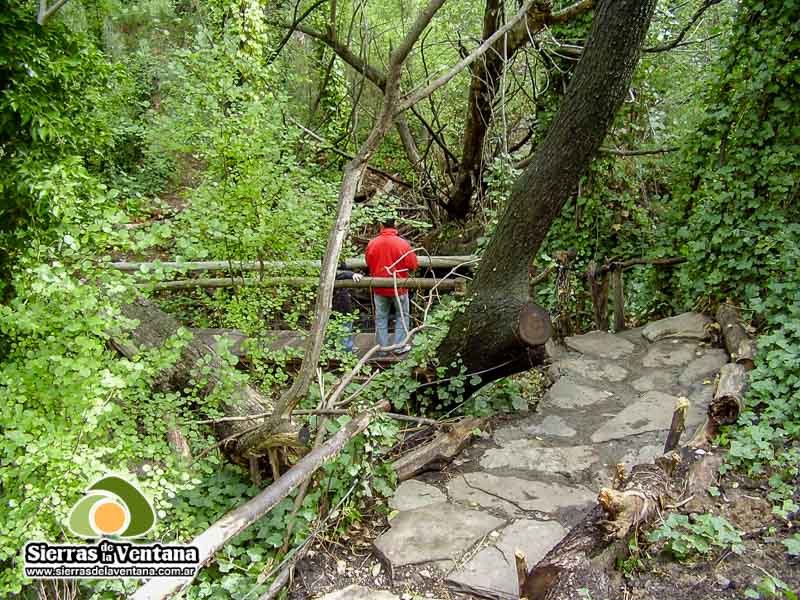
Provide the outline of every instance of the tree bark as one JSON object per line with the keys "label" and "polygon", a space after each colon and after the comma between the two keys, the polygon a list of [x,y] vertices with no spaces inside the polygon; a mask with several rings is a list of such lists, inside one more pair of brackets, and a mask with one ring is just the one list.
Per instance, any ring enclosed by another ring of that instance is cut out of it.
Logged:
{"label": "tree bark", "polygon": [[564,600],[577,598],[576,591],[581,588],[586,588],[594,599],[615,597],[617,575],[614,569],[614,561],[619,554],[625,537],[637,527],[658,513],[660,499],[667,495],[669,488],[669,477],[661,467],[653,464],[644,464],[635,466],[622,491],[605,488],[600,492],[598,503],[577,526],[572,529],[528,574],[524,583],[521,596],[530,600]]}
{"label": "tree bark", "polygon": [[[505,365],[484,376],[484,382],[524,368],[529,362],[529,350],[519,333],[519,317],[529,299],[528,266],[538,251],[553,221],[577,186],[580,177],[599,148],[627,91],[654,8],[655,0],[618,0],[600,2],[586,49],[577,67],[562,104],[545,138],[538,148],[531,163],[515,183],[505,211],[487,247],[474,281],[469,289],[469,301],[464,311],[456,314],[439,349],[440,364],[449,366],[460,359],[469,372]],[[540,348],[531,359],[540,361],[544,353]]]}
{"label": "tree bark", "polygon": [[[138,272],[144,267],[150,270],[161,268],[165,270],[177,270],[183,272],[226,271],[242,272],[246,271],[253,272],[276,270],[282,271],[286,269],[319,269],[322,261],[316,260],[265,261],[243,261],[235,260],[223,261],[189,261],[185,262],[167,261],[122,261],[109,263],[109,267],[125,272]],[[468,269],[479,260],[479,256],[469,255],[453,255],[449,256],[420,256],[418,259],[420,268],[449,268],[462,267]],[[363,269],[367,266],[364,257],[343,259],[346,269]]]}
{"label": "tree bark", "polygon": [[748,371],[753,369],[756,350],[756,343],[747,333],[741,321],[739,311],[734,307],[727,304],[721,304],[718,309],[716,319],[720,326],[726,348],[731,357],[736,363],[740,364]]}
{"label": "tree bark", "polygon": [[472,436],[474,431],[485,425],[486,419],[468,417],[457,423],[447,427],[447,430],[438,434],[429,442],[417,448],[399,458],[392,463],[393,468],[396,472],[399,481],[405,481],[426,470],[437,469],[447,464],[458,455]]}
{"label": "tree bark", "polygon": [[[150,284],[146,283],[138,284],[141,288],[158,290],[173,289],[190,289],[201,288],[205,289],[243,287],[313,287],[319,285],[319,279],[312,277],[273,277],[259,278],[225,277],[223,278],[201,278],[167,281]],[[358,281],[352,280],[338,280],[334,282],[334,288],[345,288],[352,289],[356,288],[367,289],[401,287],[407,289],[450,291],[462,292],[465,288],[465,280],[459,279],[412,278],[403,279],[364,277]]]}
{"label": "tree bark", "polygon": [[727,425],[735,423],[744,405],[744,397],[747,387],[747,372],[744,366],[734,363],[728,363],[721,368],[717,388],[709,408],[709,416],[716,424]]}

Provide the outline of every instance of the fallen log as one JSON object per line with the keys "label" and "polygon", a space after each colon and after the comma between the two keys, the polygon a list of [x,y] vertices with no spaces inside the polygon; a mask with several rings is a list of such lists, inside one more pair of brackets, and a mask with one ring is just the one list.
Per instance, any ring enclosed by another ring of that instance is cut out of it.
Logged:
{"label": "fallen log", "polygon": [[757,349],[755,341],[748,334],[741,320],[738,309],[728,304],[720,304],[716,314],[716,320],[720,324],[722,336],[727,350],[731,357],[736,363],[741,364],[748,372],[754,368],[754,361]]}
{"label": "fallen log", "polygon": [[605,488],[600,492],[597,504],[578,525],[573,528],[527,575],[523,584],[521,596],[529,600],[550,600],[576,598],[576,590],[586,588],[592,598],[615,598],[620,575],[614,571],[614,562],[624,547],[624,538],[637,527],[657,514],[661,501],[669,492],[669,475],[662,467],[652,464],[635,465],[622,491]]}
{"label": "fallen log", "polygon": [[[156,391],[165,392],[180,391],[192,386],[195,374],[203,367],[205,381],[200,391],[201,397],[206,397],[223,384],[219,377],[223,365],[221,359],[211,347],[195,336],[183,348],[179,358],[172,366],[162,370],[151,384]],[[133,358],[143,350],[160,348],[181,329],[178,321],[143,298],[122,307],[123,316],[137,321],[136,327],[124,337],[121,333],[112,336],[111,343],[120,353],[128,358]],[[270,411],[273,407],[272,401],[250,386],[236,384],[221,400],[221,407],[225,417],[245,417]],[[230,440],[222,445],[226,451],[247,463],[250,459],[245,454],[246,449],[240,446],[239,438],[261,422],[256,420],[223,421],[215,425],[216,436],[222,440]],[[299,448],[303,446],[298,438],[298,428],[286,421],[280,430],[262,442],[262,446],[274,448]]]}
{"label": "fallen log", "polygon": [[[199,278],[138,284],[138,288],[160,290],[189,289],[201,288],[206,289],[242,287],[316,287],[319,283],[319,279],[312,277],[271,277],[259,278],[223,277],[221,278]],[[461,279],[412,278],[403,279],[364,277],[359,280],[338,280],[333,283],[334,288],[396,288],[453,291],[464,294],[466,287],[466,281]]]}
{"label": "fallen log", "polygon": [[199,553],[198,571],[191,577],[150,579],[131,596],[135,600],[158,600],[167,598],[183,589],[192,582],[200,568],[209,564],[217,552],[229,541],[262,517],[313,474],[324,464],[342,450],[347,443],[366,428],[378,413],[389,408],[389,401],[383,401],[372,409],[360,414],[344,426],[326,442],[308,453],[280,478],[249,501],[228,513],[189,543],[198,548]]}
{"label": "fallen log", "polygon": [[743,365],[735,363],[728,363],[720,369],[719,380],[714,396],[709,407],[709,416],[716,424],[727,425],[735,423],[744,405],[744,395],[747,389],[747,370]]}
{"label": "fallen log", "polygon": [[[615,569],[615,562],[626,550],[626,538],[639,527],[646,524],[663,510],[668,499],[674,496],[687,498],[669,508],[681,506],[706,490],[705,486],[719,462],[711,461],[709,453],[686,446],[669,452],[656,459],[655,464],[636,464],[620,489],[604,488],[599,492],[597,505],[526,575],[521,583],[520,597],[529,600],[563,600],[576,598],[576,591],[584,587],[591,598],[609,598],[618,596],[621,573]],[[676,405],[673,421],[675,431],[680,429],[688,403],[682,398]],[[671,432],[669,438],[673,442],[678,437]]]}
{"label": "fallen log", "polygon": [[404,481],[424,471],[440,468],[448,463],[463,449],[475,430],[485,425],[487,419],[467,417],[454,424],[446,426],[446,430],[438,434],[430,441],[395,460],[392,464],[399,481]]}
{"label": "fallen log", "polygon": [[[175,270],[183,272],[226,271],[245,272],[255,272],[275,270],[283,271],[294,268],[301,269],[321,269],[321,261],[315,260],[269,261],[240,261],[232,260],[228,261],[124,261],[113,262],[109,264],[111,268],[125,272],[137,272],[143,269],[150,273],[158,268],[166,271]],[[449,255],[445,256],[418,256],[419,268],[439,268],[470,267],[478,263],[480,257],[472,255]],[[366,268],[366,262],[364,258],[345,258],[345,267],[349,270]]]}

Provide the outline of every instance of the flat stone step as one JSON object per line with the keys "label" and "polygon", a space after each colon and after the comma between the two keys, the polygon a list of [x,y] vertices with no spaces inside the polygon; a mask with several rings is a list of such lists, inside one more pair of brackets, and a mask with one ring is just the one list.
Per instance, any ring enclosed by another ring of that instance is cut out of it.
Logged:
{"label": "flat stone step", "polygon": [[642,360],[643,366],[647,368],[665,368],[676,367],[686,365],[696,357],[697,343],[681,343],[676,340],[671,341],[663,341],[651,346],[647,353]]}
{"label": "flat stone step", "polygon": [[549,415],[545,416],[535,415],[517,423],[498,428],[493,435],[494,440],[501,445],[511,441],[539,436],[545,439],[550,438],[572,438],[578,433],[565,419],[557,415]]}
{"label": "flat stone step", "polygon": [[636,401],[625,408],[605,423],[592,434],[591,439],[595,443],[621,438],[652,431],[669,430],[673,413],[678,397],[654,390],[645,393]]}
{"label": "flat stone step", "polygon": [[701,340],[710,339],[709,327],[713,321],[707,316],[694,312],[688,312],[682,314],[652,322],[645,326],[642,331],[642,335],[650,342],[655,342],[667,338],[683,338]]}
{"label": "flat stone step", "polygon": [[417,480],[411,479],[400,484],[389,501],[389,505],[392,509],[400,511],[407,511],[448,500],[443,492],[436,487]]}
{"label": "flat stone step", "polygon": [[344,588],[321,596],[319,600],[400,600],[398,596],[386,590],[375,590],[359,585],[354,584]]}
{"label": "flat stone step", "polygon": [[577,336],[571,336],[564,339],[567,347],[580,353],[613,360],[632,354],[636,348],[634,344],[622,337],[607,332],[599,331],[594,331],[589,333]]}
{"label": "flat stone step", "polygon": [[544,407],[551,406],[560,408],[571,409],[581,408],[600,403],[612,397],[612,393],[598,388],[578,383],[570,378],[564,377],[556,382],[546,393],[543,400]]}
{"label": "flat stone step", "polygon": [[508,516],[516,516],[529,512],[552,513],[562,508],[587,505],[594,501],[596,494],[584,487],[528,480],[510,476],[497,476],[482,471],[461,475],[452,479],[447,486],[448,495],[451,500],[459,503],[499,511]]}
{"label": "flat stone step", "polygon": [[625,380],[628,375],[628,371],[624,368],[615,363],[587,358],[582,356],[576,357],[566,357],[555,362],[552,367],[551,372],[556,377],[564,375],[569,375],[575,377],[581,377],[598,381],[619,382]]}
{"label": "flat stone step", "polygon": [[392,569],[405,566],[440,561],[456,561],[465,550],[493,530],[503,525],[505,521],[484,512],[469,509],[446,502],[442,502],[399,513],[390,523],[390,529],[377,538],[374,543],[375,548]]}
{"label": "flat stone step", "polygon": [[496,544],[482,549],[464,565],[453,572],[447,578],[447,583],[457,590],[499,600],[515,600],[519,597],[515,561],[515,553],[518,549],[524,552],[528,565],[534,565],[567,534],[567,530],[556,522],[543,522],[531,520],[517,520],[504,529]]}
{"label": "flat stone step", "polygon": [[591,446],[586,445],[559,447],[549,447],[536,440],[524,439],[511,441],[500,448],[488,449],[483,455],[480,461],[481,468],[494,470],[501,469],[508,469],[572,475],[582,471],[591,470],[598,459],[597,451]]}

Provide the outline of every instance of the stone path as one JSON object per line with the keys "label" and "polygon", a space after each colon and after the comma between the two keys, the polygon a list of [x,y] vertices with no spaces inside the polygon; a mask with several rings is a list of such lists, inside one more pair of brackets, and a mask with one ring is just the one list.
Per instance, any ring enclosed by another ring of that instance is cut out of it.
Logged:
{"label": "stone path", "polygon": [[449,588],[482,598],[516,599],[515,550],[525,551],[530,566],[538,561],[578,522],[595,500],[598,489],[612,480],[618,462],[630,467],[661,455],[676,400],[685,395],[691,402],[687,430],[691,433],[702,421],[713,392],[712,381],[728,357],[724,351],[707,345],[709,319],[691,312],[617,334],[594,332],[566,339],[566,349],[549,348],[554,382],[535,412],[509,422],[470,448],[458,459],[448,481],[439,472],[401,483],[390,505],[396,512],[390,521],[390,528],[375,541],[375,549],[391,574],[408,566],[442,575]]}

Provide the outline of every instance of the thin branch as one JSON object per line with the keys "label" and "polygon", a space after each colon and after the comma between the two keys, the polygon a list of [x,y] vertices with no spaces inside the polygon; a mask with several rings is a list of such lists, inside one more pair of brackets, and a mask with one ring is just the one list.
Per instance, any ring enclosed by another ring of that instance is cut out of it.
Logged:
{"label": "thin branch", "polygon": [[304,21],[309,15],[328,0],[319,0],[313,4],[298,17],[294,19],[293,23],[289,25],[286,33],[283,38],[279,43],[272,55],[268,60],[266,64],[269,65],[273,63],[277,58],[282,50],[291,38],[292,34],[297,30],[298,25]]}
{"label": "thin branch", "polygon": [[[271,416],[273,412],[267,412],[252,415],[233,417],[222,417],[218,419],[209,419],[194,421],[195,424],[215,424],[227,422],[232,422],[245,421],[266,418]],[[305,416],[314,415],[331,415],[335,416],[352,414],[352,410],[343,409],[319,408],[317,409],[310,409],[294,410],[293,415]],[[395,413],[383,413],[384,416],[400,421],[412,422],[439,427],[445,424],[438,420]]]}
{"label": "thin branch", "polygon": [[[311,137],[320,143],[326,146],[333,152],[345,158],[352,160],[356,156],[352,154],[335,147],[334,145],[310,129],[304,126],[291,117],[287,115],[287,119]],[[411,189],[412,185],[404,180],[381,169],[367,165],[367,169],[382,175],[398,184]]]}
{"label": "thin branch", "polygon": [[43,27],[47,20],[55,14],[60,9],[61,9],[68,0],[59,0],[49,8],[47,6],[47,0],[40,0],[39,4],[39,8],[37,16],[37,23]]}
{"label": "thin branch", "polygon": [[[326,34],[302,25],[297,25],[295,29],[328,45],[339,57],[356,71],[362,74],[379,88],[385,88],[387,76],[381,70],[357,56],[349,47]],[[286,24],[285,27],[290,28],[292,24]]]}
{"label": "thin branch", "polygon": [[681,149],[678,147],[675,146],[671,147],[665,147],[649,149],[631,150],[619,149],[608,147],[601,147],[599,150],[600,153],[618,156],[638,156],[654,154],[660,154],[674,152]]}
{"label": "thin branch", "polygon": [[425,98],[450,81],[464,69],[470,65],[490,50],[494,43],[512,29],[515,25],[526,17],[533,4],[534,0],[528,0],[512,19],[485,40],[474,50],[442,75],[421,89],[405,96],[401,101],[396,111],[397,114],[401,113]]}
{"label": "thin branch", "polygon": [[705,0],[704,2],[697,10],[691,18],[678,34],[676,38],[669,42],[658,46],[646,48],[642,50],[643,52],[654,53],[667,51],[673,49],[678,46],[689,31],[702,16],[708,8],[721,2],[721,0]]}

